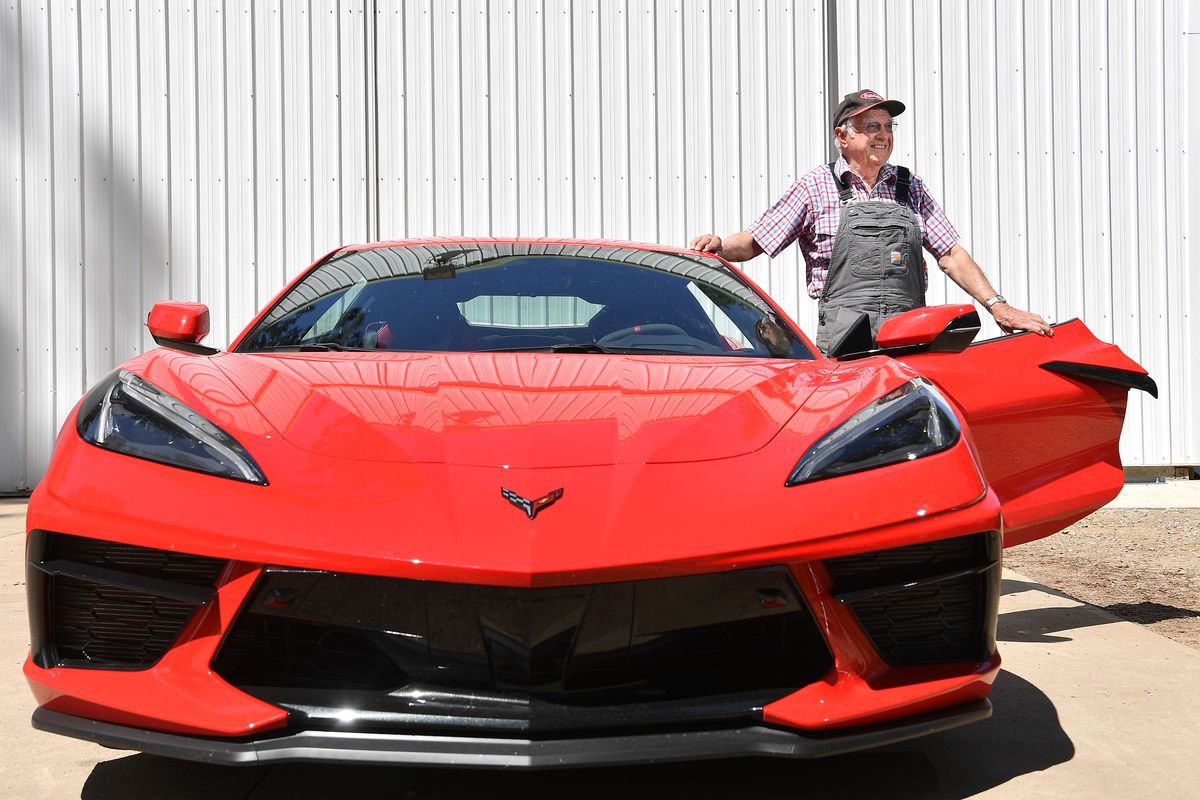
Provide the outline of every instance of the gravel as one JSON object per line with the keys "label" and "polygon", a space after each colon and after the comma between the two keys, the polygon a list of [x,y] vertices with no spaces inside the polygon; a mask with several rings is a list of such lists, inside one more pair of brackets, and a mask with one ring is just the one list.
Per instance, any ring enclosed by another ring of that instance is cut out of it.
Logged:
{"label": "gravel", "polygon": [[1157,633],[1200,650],[1200,508],[1177,509],[1102,509],[1058,534],[1004,551],[1006,566],[1049,587],[1122,617],[1142,624]]}

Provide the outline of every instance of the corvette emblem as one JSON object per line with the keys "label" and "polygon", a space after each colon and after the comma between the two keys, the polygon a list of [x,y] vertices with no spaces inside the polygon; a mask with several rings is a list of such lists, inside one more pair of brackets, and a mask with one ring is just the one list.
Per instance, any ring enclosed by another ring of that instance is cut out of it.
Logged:
{"label": "corvette emblem", "polygon": [[540,511],[551,505],[563,496],[563,488],[558,488],[539,498],[532,500],[527,499],[509,489],[501,487],[502,496],[512,504],[525,512],[530,520],[534,519]]}

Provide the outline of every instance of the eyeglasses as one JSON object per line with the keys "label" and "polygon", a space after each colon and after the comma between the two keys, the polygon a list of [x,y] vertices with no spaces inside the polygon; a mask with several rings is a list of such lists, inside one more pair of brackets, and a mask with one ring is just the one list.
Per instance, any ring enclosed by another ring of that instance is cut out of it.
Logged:
{"label": "eyeglasses", "polygon": [[894,133],[899,123],[894,122],[880,123],[877,121],[868,121],[863,123],[859,123],[855,125],[855,129],[859,132],[873,135],[878,133],[882,130],[886,130],[889,133]]}

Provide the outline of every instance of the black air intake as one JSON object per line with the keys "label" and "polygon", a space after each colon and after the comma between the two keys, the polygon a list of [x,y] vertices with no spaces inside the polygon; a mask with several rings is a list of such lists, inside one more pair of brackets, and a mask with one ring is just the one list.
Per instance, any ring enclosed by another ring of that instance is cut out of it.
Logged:
{"label": "black air intake", "polygon": [[242,607],[212,666],[224,679],[247,692],[290,711],[292,724],[301,727],[528,736],[583,735],[602,730],[696,727],[761,722],[761,706],[819,679],[832,665],[832,657],[787,569],[770,568],[641,581],[548,588],[518,588],[466,585],[284,569],[266,570]]}
{"label": "black air intake", "polygon": [[32,531],[27,544],[27,583],[33,659],[43,669],[57,666],[117,669],[145,669],[155,664],[175,641],[196,609],[213,597],[215,583],[225,562],[217,559],[64,534]]}
{"label": "black air intake", "polygon": [[1001,578],[999,533],[992,531],[827,560],[825,564],[833,580],[833,595],[848,604],[884,661],[895,666],[930,665],[985,660],[995,652],[995,624]]}

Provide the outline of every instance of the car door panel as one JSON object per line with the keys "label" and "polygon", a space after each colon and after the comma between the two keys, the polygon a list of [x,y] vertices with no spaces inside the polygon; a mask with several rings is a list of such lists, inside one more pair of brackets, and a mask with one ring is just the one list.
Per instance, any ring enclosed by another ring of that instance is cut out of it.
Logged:
{"label": "car door panel", "polygon": [[966,417],[985,475],[1003,505],[1005,547],[1031,541],[1059,531],[1112,500],[1121,489],[1124,477],[1118,446],[1130,387],[1158,394],[1146,371],[1114,345],[1099,341],[1079,319],[1055,325],[1053,337],[1023,334],[980,342],[957,354],[929,353],[902,356],[898,359],[921,371],[950,397]]}

